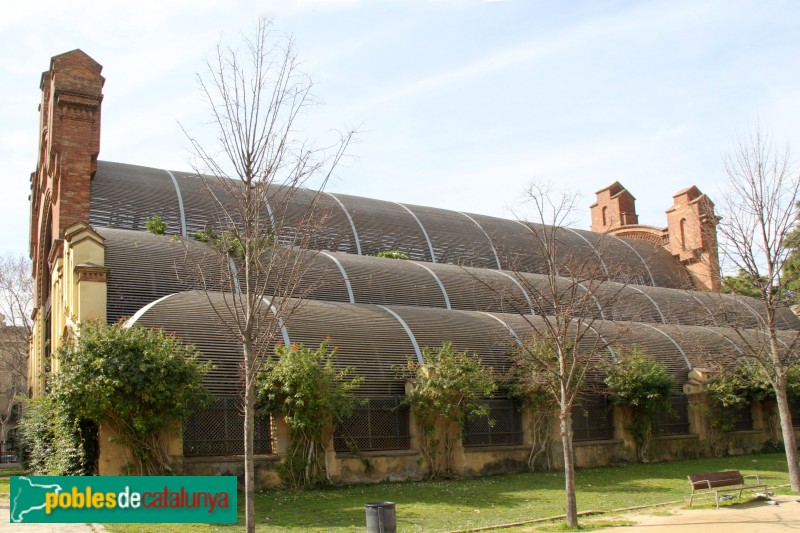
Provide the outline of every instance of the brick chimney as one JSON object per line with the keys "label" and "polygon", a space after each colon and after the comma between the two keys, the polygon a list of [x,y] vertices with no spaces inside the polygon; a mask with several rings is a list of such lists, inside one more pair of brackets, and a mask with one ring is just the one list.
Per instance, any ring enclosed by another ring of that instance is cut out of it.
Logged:
{"label": "brick chimney", "polygon": [[613,184],[596,192],[597,202],[590,207],[592,222],[591,228],[593,232],[604,233],[618,227],[638,224],[638,216],[635,211],[635,198],[618,181]]}
{"label": "brick chimney", "polygon": [[39,152],[36,172],[31,175],[30,253],[33,263],[35,286],[35,300],[37,307],[45,303],[49,294],[49,276],[48,257],[63,236],[64,229],[75,222],[89,222],[90,183],[96,168],[96,160],[99,153],[102,91],[105,79],[101,76],[102,66],[80,50],[74,50],[51,58],[50,68],[42,74],[40,86],[41,91]]}
{"label": "brick chimney", "polygon": [[668,250],[685,265],[694,279],[695,285],[711,291],[719,291],[720,281],[716,227],[718,219],[714,212],[714,203],[694,185],[673,195],[674,205],[666,211],[669,237]]}

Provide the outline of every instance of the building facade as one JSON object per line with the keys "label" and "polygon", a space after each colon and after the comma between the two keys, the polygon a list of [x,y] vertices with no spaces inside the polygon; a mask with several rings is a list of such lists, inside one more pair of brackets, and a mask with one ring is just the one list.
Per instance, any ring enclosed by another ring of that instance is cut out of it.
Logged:
{"label": "building facade", "polygon": [[[556,281],[591,295],[596,338],[619,339],[601,355],[613,362],[617,350],[638,347],[664,364],[675,379],[676,421],[664,420],[653,450],[657,459],[707,454],[715,444],[705,422],[702,390],[709,363],[732,360],[739,348],[729,326],[757,329],[764,312],[757,301],[720,295],[713,203],[694,186],[676,194],[664,229],[639,224],[633,196],[617,182],[599,192],[592,208],[592,230],[549,228],[566,253],[552,263],[535,244],[539,226],[520,221],[340,194],[298,190],[279,207],[264,205],[264,216],[286,221],[273,243],[298,257],[304,268],[288,298],[303,300],[296,313],[280,318],[280,341],[314,346],[329,337],[340,347],[338,364],[352,367],[365,380],[359,392],[366,402],[330,439],[327,463],[333,478],[344,481],[414,478],[423,475],[415,426],[399,402],[408,386],[393,369],[411,357],[421,358],[421,348],[452,342],[457,349],[476,354],[499,375],[508,369],[514,344],[535,335],[542,287],[549,283],[554,267],[561,275]],[[41,134],[37,170],[31,177],[31,254],[34,264],[36,310],[30,361],[30,395],[43,394],[42,373],[59,371],[52,355],[65,335],[78,332],[80,323],[92,319],[160,327],[197,346],[216,365],[205,380],[216,401],[190,420],[171,449],[185,473],[236,473],[241,467],[242,422],[239,408],[241,347],[221,326],[219,312],[234,285],[220,274],[209,245],[191,237],[217,228],[215,202],[225,198],[226,184],[219,178],[98,160],[103,79],[100,65],[78,49],[55,57],[42,77]],[[509,397],[487,398],[496,424],[470,423],[456,454],[456,467],[466,475],[525,467],[532,444],[531,413],[519,409]],[[635,445],[625,429],[626,413],[597,394],[575,410],[576,458],[580,466],[635,459]],[[286,429],[281,420],[262,418],[258,423],[259,476],[263,483],[277,483],[275,468],[286,449]],[[732,452],[758,449],[770,435],[762,408],[756,405],[726,442]],[[117,474],[125,461],[125,451],[107,440],[114,428],[101,428],[100,474]],[[291,250],[292,236],[307,231],[298,223],[313,209],[324,209],[324,224],[304,234],[305,250]],[[800,331],[800,320],[787,310],[778,323],[788,336]],[[164,236],[145,232],[145,222],[157,214],[168,226]],[[389,249],[406,253],[409,261],[389,261],[374,256]],[[574,264],[595,275],[576,280]],[[192,273],[205,264],[202,284]]]}

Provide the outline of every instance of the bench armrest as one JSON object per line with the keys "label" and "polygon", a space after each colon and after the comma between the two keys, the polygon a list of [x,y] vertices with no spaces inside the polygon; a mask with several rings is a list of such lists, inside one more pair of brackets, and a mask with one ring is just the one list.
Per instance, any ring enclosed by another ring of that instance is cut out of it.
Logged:
{"label": "bench armrest", "polygon": [[743,479],[750,478],[756,478],[756,483],[759,484],[760,484],[760,479],[758,475],[754,474],[755,475],[749,475],[743,476]]}
{"label": "bench armrest", "polygon": [[708,486],[708,490],[710,491],[712,490],[711,483],[709,480],[697,480],[699,481],[692,482],[692,490],[694,491],[695,489],[694,484],[697,483],[701,483],[705,482]]}

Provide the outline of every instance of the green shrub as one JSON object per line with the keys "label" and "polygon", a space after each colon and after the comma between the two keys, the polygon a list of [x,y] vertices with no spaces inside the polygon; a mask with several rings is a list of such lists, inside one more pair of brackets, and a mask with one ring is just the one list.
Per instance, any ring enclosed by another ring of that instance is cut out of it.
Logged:
{"label": "green shrub", "polygon": [[496,389],[496,385],[489,369],[483,365],[477,356],[454,350],[452,344],[448,342],[437,348],[422,348],[423,363],[419,365],[415,360],[409,360],[406,368],[400,370],[402,375],[413,381],[413,388],[404,401],[408,404],[421,432],[421,451],[426,461],[431,478],[452,476],[454,472],[454,447],[462,435],[464,426],[467,419],[488,415],[488,405],[482,400],[491,396]]}
{"label": "green shrub", "polygon": [[631,408],[632,421],[625,427],[633,436],[637,445],[638,458],[642,462],[648,462],[647,454],[652,434],[653,421],[660,413],[671,412],[670,397],[675,384],[674,380],[663,365],[646,355],[635,347],[630,353],[621,353],[617,363],[606,366],[607,375],[605,382],[615,403]]}
{"label": "green shrub", "polygon": [[337,370],[334,363],[338,347],[328,350],[329,340],[325,340],[315,349],[307,348],[300,344],[289,346],[279,343],[274,350],[276,357],[257,377],[259,406],[271,414],[283,416],[290,431],[286,457],[278,471],[287,485],[293,489],[311,487],[324,483],[327,479],[324,460],[325,448],[335,424],[351,414],[357,401],[354,395],[364,378],[351,378],[352,368]]}
{"label": "green shrub", "polygon": [[408,255],[401,251],[395,250],[391,250],[387,251],[383,251],[376,254],[376,257],[392,259],[409,260],[410,258]]}
{"label": "green shrub", "polygon": [[166,233],[167,225],[159,215],[155,214],[145,221],[145,228],[150,232],[157,235],[165,235]]}
{"label": "green shrub", "polygon": [[121,324],[109,325],[92,322],[82,325],[80,336],[70,339],[59,348],[60,371],[53,376],[52,396],[54,401],[78,418],[99,424],[110,423],[119,432],[114,441],[129,448],[133,459],[127,466],[129,472],[140,474],[155,474],[170,470],[170,459],[161,433],[165,429],[176,428],[190,416],[193,409],[203,405],[209,396],[202,384],[203,377],[212,365],[208,362],[200,364],[196,348],[184,344],[173,334],[166,334],[160,330],[141,327],[126,328]]}
{"label": "green shrub", "polygon": [[751,364],[742,364],[728,372],[717,375],[708,380],[705,393],[709,406],[708,418],[712,428],[723,433],[733,430],[741,410],[748,407],[751,403],[768,399],[775,399],[774,391],[770,385],[766,375],[761,367]]}
{"label": "green shrub", "polygon": [[[197,231],[192,236],[193,239],[207,244],[214,249],[219,252],[231,255],[240,258],[244,257],[245,245],[246,238],[236,228],[223,232],[221,236],[217,235],[211,227],[207,227],[202,231]],[[274,243],[274,235],[271,231],[256,239],[251,240],[251,250],[259,254],[267,253]]]}
{"label": "green shrub", "polygon": [[16,447],[15,452],[24,469],[32,474],[60,476],[77,475],[91,475],[96,474],[97,450],[97,430],[95,425],[78,417],[55,398],[51,396],[44,396],[38,398],[27,400],[16,434]]}

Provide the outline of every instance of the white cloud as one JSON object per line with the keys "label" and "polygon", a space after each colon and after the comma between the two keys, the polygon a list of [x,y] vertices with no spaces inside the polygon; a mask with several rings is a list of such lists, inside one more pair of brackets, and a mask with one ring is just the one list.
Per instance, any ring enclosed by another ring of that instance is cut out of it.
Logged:
{"label": "white cloud", "polygon": [[524,63],[528,64],[563,54],[567,51],[587,46],[592,42],[601,39],[622,39],[625,33],[648,33],[654,31],[666,32],[671,26],[685,25],[687,21],[707,14],[712,10],[710,5],[692,4],[679,7],[663,5],[648,6],[619,14],[595,19],[570,28],[563,32],[537,38],[490,54],[473,62],[424,78],[410,81],[377,95],[362,103],[362,107],[377,107],[387,105],[394,101],[428,93],[443,87],[485,77]]}

